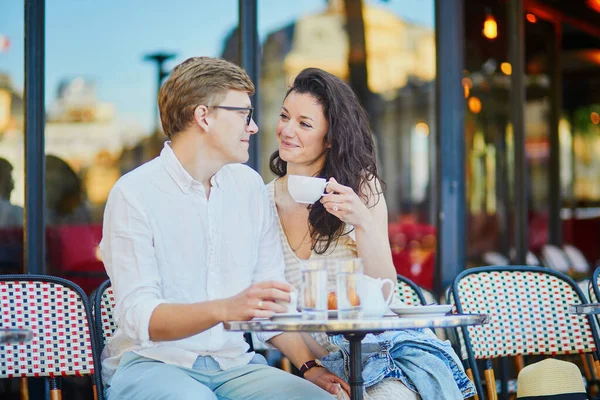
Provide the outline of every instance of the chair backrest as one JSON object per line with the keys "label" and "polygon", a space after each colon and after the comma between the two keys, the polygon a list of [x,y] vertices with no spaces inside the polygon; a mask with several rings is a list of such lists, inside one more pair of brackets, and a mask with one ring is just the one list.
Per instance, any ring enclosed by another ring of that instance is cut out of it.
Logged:
{"label": "chair backrest", "polygon": [[401,275],[397,275],[397,290],[400,298],[406,305],[411,306],[416,306],[423,305],[427,304],[422,292],[420,288],[415,283]]}
{"label": "chair backrest", "polygon": [[572,245],[567,244],[563,246],[564,252],[571,264],[573,268],[576,272],[583,273],[588,273],[590,269],[590,265],[587,260],[583,254],[579,249]]}
{"label": "chair backrest", "polygon": [[[485,325],[471,326],[462,329],[470,365],[477,365],[475,360],[522,355],[554,355],[598,352],[598,335],[595,326],[589,316],[569,314],[568,309],[570,305],[585,303],[583,293],[572,279],[561,273],[547,268],[524,266],[512,266],[510,267],[483,267],[466,270],[457,276],[453,284],[453,298],[459,313],[484,313],[490,315],[490,323]],[[476,383],[481,394],[481,382]],[[476,381],[480,381],[475,367]]]}
{"label": "chair backrest", "polygon": [[[598,267],[594,272],[590,282],[589,290],[590,302],[595,303],[599,302],[600,296],[600,267]],[[600,320],[600,315],[599,318]]]}
{"label": "chair backrest", "polygon": [[530,266],[542,266],[542,264],[536,255],[532,251],[528,251],[526,254],[526,264]]}
{"label": "chair backrest", "polygon": [[93,375],[94,383],[99,387],[100,379],[98,371],[99,357],[95,350],[95,334],[91,326],[91,313],[87,297],[83,291],[74,283],[57,277],[36,275],[0,275],[0,327],[7,328],[29,329],[33,331],[33,339],[27,343],[9,343],[0,347],[0,378],[27,377],[53,377],[75,375]]}
{"label": "chair backrest", "polygon": [[483,261],[488,265],[508,265],[511,263],[510,262],[509,258],[498,252],[491,251],[483,254]]}
{"label": "chair backrest", "polygon": [[571,265],[569,260],[565,254],[562,249],[556,246],[547,244],[543,246],[541,251],[544,263],[548,267],[559,272],[568,273],[570,269]]}
{"label": "chair backrest", "polygon": [[113,336],[117,327],[114,317],[115,300],[113,291],[110,280],[106,280],[99,286],[94,295],[93,301],[93,305],[95,329],[98,340],[98,350],[100,355],[108,340]]}

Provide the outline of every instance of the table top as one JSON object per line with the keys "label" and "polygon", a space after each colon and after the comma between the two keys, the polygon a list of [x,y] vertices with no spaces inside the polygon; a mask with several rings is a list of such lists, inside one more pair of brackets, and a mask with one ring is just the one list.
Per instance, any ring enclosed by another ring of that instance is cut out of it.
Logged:
{"label": "table top", "polygon": [[579,304],[571,305],[568,310],[569,313],[578,314],[600,314],[600,303],[592,303],[588,304]]}
{"label": "table top", "polygon": [[28,329],[8,329],[0,328],[0,344],[10,343],[14,344],[18,344],[18,343],[30,341],[33,337],[33,332]]}
{"label": "table top", "polygon": [[395,316],[385,316],[378,319],[344,320],[333,319],[325,320],[307,320],[300,318],[280,319],[276,320],[266,319],[256,319],[249,321],[235,321],[224,325],[226,329],[232,331],[278,331],[339,333],[366,332],[378,332],[388,330],[395,330],[429,328],[444,328],[489,323],[489,317],[485,314],[449,314],[445,315],[401,317]]}

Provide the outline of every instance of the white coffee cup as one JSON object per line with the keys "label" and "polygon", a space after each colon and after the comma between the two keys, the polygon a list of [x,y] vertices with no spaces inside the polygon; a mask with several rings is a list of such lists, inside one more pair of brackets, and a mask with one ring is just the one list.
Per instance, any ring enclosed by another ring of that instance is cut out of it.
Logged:
{"label": "white coffee cup", "polygon": [[297,290],[290,292],[290,301],[289,303],[281,300],[275,300],[275,303],[283,306],[287,308],[286,309],[285,313],[297,313],[298,294]]}
{"label": "white coffee cup", "polygon": [[288,175],[288,191],[293,199],[298,203],[311,204],[315,203],[318,200],[324,195],[326,195],[325,190],[328,183],[326,179],[297,175]]}

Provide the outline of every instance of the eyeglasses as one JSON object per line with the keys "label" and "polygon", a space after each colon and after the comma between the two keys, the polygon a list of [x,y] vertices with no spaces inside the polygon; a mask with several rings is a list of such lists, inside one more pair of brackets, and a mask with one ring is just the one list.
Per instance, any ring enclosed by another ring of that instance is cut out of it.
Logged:
{"label": "eyeglasses", "polygon": [[254,108],[252,107],[243,107],[223,106],[212,106],[215,108],[219,108],[232,111],[247,111],[248,113],[246,117],[246,125],[249,126],[253,116]]}

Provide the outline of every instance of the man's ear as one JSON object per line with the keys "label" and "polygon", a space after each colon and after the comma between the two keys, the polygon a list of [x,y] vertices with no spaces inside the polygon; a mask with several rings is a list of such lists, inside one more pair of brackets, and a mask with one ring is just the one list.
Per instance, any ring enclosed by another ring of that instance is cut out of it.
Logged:
{"label": "man's ear", "polygon": [[209,124],[208,109],[205,105],[200,105],[195,108],[194,113],[194,119],[196,123],[201,129],[202,130],[207,132],[209,129]]}

